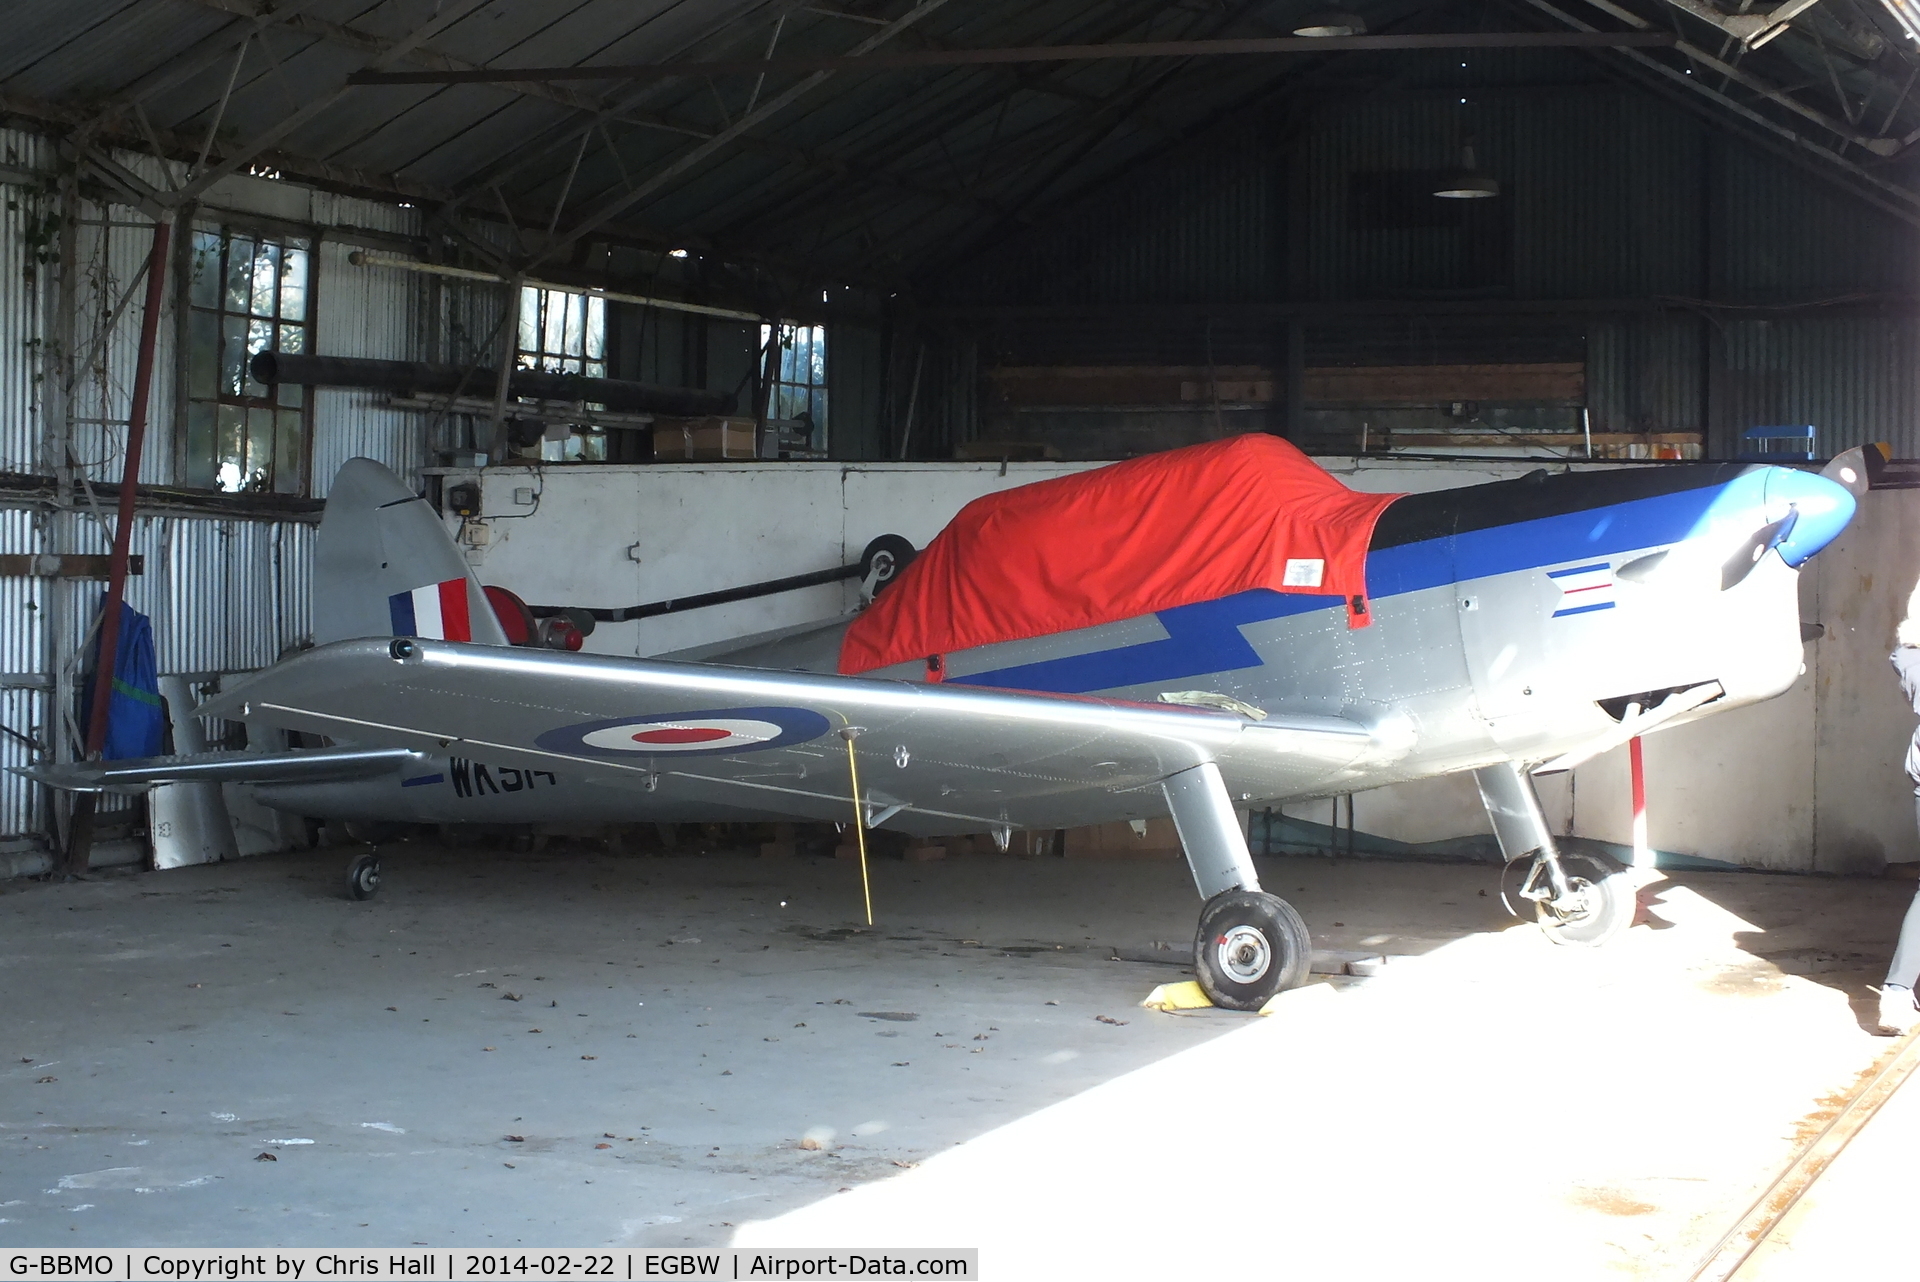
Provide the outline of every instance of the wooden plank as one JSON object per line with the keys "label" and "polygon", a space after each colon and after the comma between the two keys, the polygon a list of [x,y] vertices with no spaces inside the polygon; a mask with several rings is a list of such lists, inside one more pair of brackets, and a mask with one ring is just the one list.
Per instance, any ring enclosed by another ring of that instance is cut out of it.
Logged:
{"label": "wooden plank", "polygon": [[[998,367],[982,371],[990,408],[1014,409],[1050,406],[1162,405],[1199,408],[1217,401],[1234,404],[1272,404],[1284,394],[1284,377],[1267,366],[1201,366]],[[1439,405],[1457,402],[1546,402],[1580,405],[1585,399],[1584,363],[1559,363],[1308,367],[1303,378],[1306,404],[1318,407],[1355,406]]]}
{"label": "wooden plank", "polygon": [[[110,556],[86,554],[0,554],[0,577],[46,577],[66,579],[93,579],[104,580],[110,577]],[[144,575],[144,555],[133,554],[129,556],[128,574]]]}
{"label": "wooden plank", "polygon": [[1503,402],[1524,401],[1581,402],[1585,395],[1583,362],[1527,364],[1440,365],[1310,368],[1306,371],[1306,393],[1309,404],[1362,406],[1443,404],[1454,402]]}

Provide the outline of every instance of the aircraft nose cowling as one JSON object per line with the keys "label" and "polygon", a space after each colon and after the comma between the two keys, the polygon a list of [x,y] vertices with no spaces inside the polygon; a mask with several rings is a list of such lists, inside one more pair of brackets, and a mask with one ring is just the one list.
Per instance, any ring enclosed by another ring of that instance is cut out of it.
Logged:
{"label": "aircraft nose cowling", "polygon": [[1786,565],[1797,568],[1833,541],[1846,527],[1856,511],[1856,499],[1844,486],[1815,473],[1786,468],[1770,469],[1764,492],[1767,509],[1771,512],[1791,504],[1798,516],[1788,534],[1776,546]]}

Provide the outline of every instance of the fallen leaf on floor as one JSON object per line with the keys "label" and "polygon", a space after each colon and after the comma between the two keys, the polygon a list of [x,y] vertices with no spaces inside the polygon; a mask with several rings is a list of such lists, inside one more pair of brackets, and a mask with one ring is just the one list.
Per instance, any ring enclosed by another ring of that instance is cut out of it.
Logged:
{"label": "fallen leaf on floor", "polygon": [[579,1057],[583,1060],[593,1060],[598,1057],[591,1055],[583,1055]]}
{"label": "fallen leaf on floor", "polygon": [[596,1150],[604,1150],[609,1149],[613,1146],[603,1141],[598,1143],[594,1146]]}
{"label": "fallen leaf on floor", "polygon": [[893,1062],[891,1066],[902,1067],[909,1066],[911,1062],[904,1061],[899,1062]]}
{"label": "fallen leaf on floor", "polygon": [[603,1138],[608,1139],[612,1139],[616,1138],[615,1133],[603,1133]]}
{"label": "fallen leaf on floor", "polygon": [[719,1075],[732,1075],[731,1070],[725,1070]]}
{"label": "fallen leaf on floor", "polygon": [[490,1052],[495,1050],[496,1048],[492,1046],[487,1046],[482,1048],[484,1052],[485,1051]]}
{"label": "fallen leaf on floor", "polygon": [[506,1162],[502,1164],[509,1169],[514,1169],[516,1165],[510,1162]]}
{"label": "fallen leaf on floor", "polygon": [[494,988],[498,986],[492,982],[484,981],[477,985],[479,988]]}
{"label": "fallen leaf on floor", "polygon": [[972,1040],[981,1041],[990,1040],[989,1034],[984,1033],[976,1034]]}
{"label": "fallen leaf on floor", "polygon": [[200,988],[204,986],[200,983],[192,983],[187,985],[187,987],[192,988]]}
{"label": "fallen leaf on floor", "polygon": [[1103,1014],[1095,1016],[1096,1021],[1110,1025],[1119,1026],[1124,1026],[1130,1021],[1122,1021]]}
{"label": "fallen leaf on floor", "polygon": [[57,1077],[49,1075],[40,1077],[36,1079],[36,1084],[44,1084],[57,1082]]}
{"label": "fallen leaf on floor", "polygon": [[763,1041],[768,1042],[776,1042],[780,1040],[776,1037],[767,1036],[763,1038]]}
{"label": "fallen leaf on floor", "polygon": [[528,1029],[529,1033],[539,1033],[544,1031],[538,1028],[532,1028]]}
{"label": "fallen leaf on floor", "polygon": [[525,1137],[522,1135],[509,1134],[504,1137],[506,1141],[511,1142],[520,1143],[525,1141]]}
{"label": "fallen leaf on floor", "polygon": [[918,1166],[919,1162],[894,1159],[891,1164],[904,1169],[912,1169]]}
{"label": "fallen leaf on floor", "polygon": [[388,1011],[393,1011],[397,1012],[398,1008],[394,1006],[389,1006],[385,1008]]}
{"label": "fallen leaf on floor", "polygon": [[23,1064],[29,1064],[33,1062],[32,1057],[21,1057],[19,1062]]}
{"label": "fallen leaf on floor", "polygon": [[803,1150],[812,1151],[822,1150],[825,1146],[822,1140],[815,1136],[809,1135],[802,1138],[798,1143],[798,1147]]}
{"label": "fallen leaf on floor", "polygon": [[277,1156],[270,1152],[263,1151],[252,1160],[258,1162],[277,1162]]}
{"label": "fallen leaf on floor", "polygon": [[913,1021],[919,1018],[917,1013],[901,1011],[867,1011],[856,1013],[861,1017],[879,1020],[899,1022]]}
{"label": "fallen leaf on floor", "polygon": [[523,1000],[521,995],[508,992],[503,992],[501,996],[501,1000],[507,1000],[517,1002]]}
{"label": "fallen leaf on floor", "polygon": [[1047,1000],[1044,1004],[1051,1006],[1058,1006],[1059,1002],[1055,1000]]}
{"label": "fallen leaf on floor", "polygon": [[794,1025],[795,1028],[803,1028],[807,1026],[804,1022],[799,1022]]}

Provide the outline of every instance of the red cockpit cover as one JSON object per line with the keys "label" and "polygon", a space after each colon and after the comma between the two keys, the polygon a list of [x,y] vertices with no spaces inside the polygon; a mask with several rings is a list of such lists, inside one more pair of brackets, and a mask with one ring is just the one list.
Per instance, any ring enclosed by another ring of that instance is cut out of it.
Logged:
{"label": "red cockpit cover", "polygon": [[843,640],[838,670],[852,674],[991,644],[1103,624],[1259,588],[1347,597],[1355,626],[1365,625],[1365,555],[1377,517],[1398,495],[1353,492],[1289,443],[1270,435],[1250,434],[1153,455],[984,497],[969,503],[851,627]]}

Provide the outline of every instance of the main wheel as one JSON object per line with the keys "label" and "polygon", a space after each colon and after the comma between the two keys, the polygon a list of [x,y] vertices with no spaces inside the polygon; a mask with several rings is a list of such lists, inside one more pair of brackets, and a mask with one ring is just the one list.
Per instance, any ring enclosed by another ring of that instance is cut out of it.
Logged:
{"label": "main wheel", "polygon": [[1238,1010],[1258,1010],[1276,994],[1304,983],[1310,971],[1311,939],[1301,918],[1288,902],[1268,893],[1235,889],[1212,897],[1202,911],[1194,947],[1196,976],[1204,992],[1216,1006]]}
{"label": "main wheel", "polygon": [[1562,851],[1558,857],[1569,886],[1569,895],[1557,903],[1547,900],[1535,901],[1535,920],[1549,939],[1559,944],[1597,947],[1610,942],[1626,931],[1634,919],[1637,901],[1636,889],[1624,865],[1608,856],[1595,853]]}
{"label": "main wheel", "polygon": [[349,897],[355,900],[366,900],[376,893],[380,884],[380,862],[377,853],[369,852],[356,857],[350,864],[347,873],[347,889]]}

